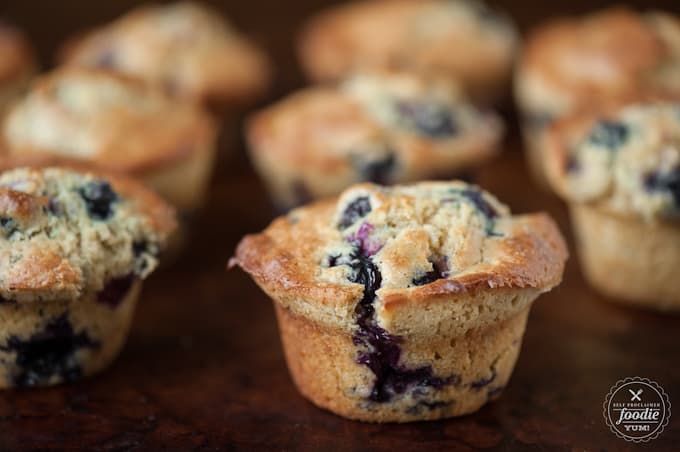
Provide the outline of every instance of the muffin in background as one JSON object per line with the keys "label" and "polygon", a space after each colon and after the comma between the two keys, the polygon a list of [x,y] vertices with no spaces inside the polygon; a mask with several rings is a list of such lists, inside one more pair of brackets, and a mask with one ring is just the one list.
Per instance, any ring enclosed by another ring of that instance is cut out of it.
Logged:
{"label": "muffin in background", "polygon": [[251,158],[277,205],[283,209],[315,199],[336,195],[353,183],[368,181],[384,184],[436,178],[448,178],[485,163],[496,154],[503,132],[502,120],[495,113],[480,110],[469,103],[455,84],[443,79],[418,77],[404,73],[375,72],[356,75],[335,86],[320,85],[304,89],[253,115],[247,123],[246,132]]}
{"label": "muffin in background", "polygon": [[171,98],[158,87],[108,71],[82,68],[62,68],[37,79],[27,95],[10,109],[0,131],[0,161],[4,167],[53,163],[76,162],[111,172],[127,174],[138,178],[176,207],[185,220],[202,207],[205,200],[216,153],[216,124],[199,106]]}
{"label": "muffin in background", "polygon": [[0,174],[0,316],[0,388],[52,385],[75,380],[103,370],[116,358],[125,343],[143,280],[157,267],[159,254],[175,226],[174,210],[158,197],[137,183],[121,178],[57,168],[11,170]]}
{"label": "muffin in background", "polygon": [[579,252],[585,275],[594,287],[617,302],[664,310],[680,310],[680,97],[645,97],[638,101],[606,107],[604,111],[574,114],[555,123],[546,136],[546,168],[553,187],[569,204]]}
{"label": "muffin in background", "polygon": [[212,111],[220,113],[228,111],[233,106],[252,102],[266,91],[270,77],[270,69],[268,60],[264,53],[227,23],[218,11],[194,2],[177,2],[163,5],[148,5],[137,8],[108,24],[73,39],[65,45],[60,58],[65,64],[109,69],[137,77],[164,87],[170,94],[200,102]]}
{"label": "muffin in background", "polygon": [[581,17],[563,18],[545,24],[530,34],[518,63],[515,80],[515,95],[521,113],[528,160],[536,181],[545,187],[547,182],[544,165],[544,132],[552,121],[584,107],[652,90],[680,92],[680,18],[672,14],[660,12],[639,13],[623,7],[616,7]]}
{"label": "muffin in background", "polygon": [[359,183],[338,197],[300,208],[276,220],[263,232],[244,237],[229,265],[242,267],[274,301],[287,363],[295,383],[302,394],[317,405],[345,417],[370,422],[407,422],[438,419],[471,413],[500,396],[509,379],[518,355],[530,306],[537,297],[560,283],[567,254],[563,238],[553,221],[545,214],[511,216],[507,207],[477,187],[460,182],[425,182],[411,185],[387,187]]}
{"label": "muffin in background", "polygon": [[38,66],[33,50],[22,32],[18,29],[4,22],[0,21],[0,119],[10,104],[20,96],[28,86],[33,75],[37,72]]}
{"label": "muffin in background", "polygon": [[383,69],[407,70],[427,76],[439,75],[458,81],[475,101],[486,103],[498,100],[508,88],[512,64],[518,45],[518,35],[514,25],[509,18],[490,9],[480,1],[446,0],[361,0],[332,7],[312,18],[304,28],[299,39],[298,51],[303,67],[310,79],[318,82],[339,80],[356,71]]}

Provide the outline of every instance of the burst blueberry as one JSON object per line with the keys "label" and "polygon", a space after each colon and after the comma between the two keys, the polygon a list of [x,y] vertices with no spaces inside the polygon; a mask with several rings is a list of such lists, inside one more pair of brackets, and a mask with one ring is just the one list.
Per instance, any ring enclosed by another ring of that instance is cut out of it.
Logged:
{"label": "burst blueberry", "polygon": [[656,172],[647,175],[644,180],[644,186],[649,191],[667,191],[672,195],[675,206],[680,207],[680,167],[677,167],[668,172]]}

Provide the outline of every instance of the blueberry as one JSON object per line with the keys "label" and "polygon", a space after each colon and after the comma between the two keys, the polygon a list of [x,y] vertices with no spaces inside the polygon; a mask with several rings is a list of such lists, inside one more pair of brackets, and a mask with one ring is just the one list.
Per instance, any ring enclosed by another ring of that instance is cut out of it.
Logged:
{"label": "blueberry", "polygon": [[89,214],[93,219],[104,221],[109,219],[113,214],[113,204],[119,200],[118,196],[109,183],[102,181],[97,181],[88,183],[78,191],[85,203]]}
{"label": "blueberry", "polygon": [[432,264],[433,270],[430,271],[412,280],[412,284],[415,286],[422,286],[428,284],[437,280],[442,279],[448,277],[448,265],[446,257],[442,259],[431,259],[430,261]]}
{"label": "blueberry", "polygon": [[363,196],[355,199],[347,206],[343,212],[337,228],[346,229],[355,223],[355,222],[364,217],[371,212],[372,208],[369,197]]}
{"label": "blueberry", "polygon": [[117,307],[128,293],[132,286],[135,278],[133,273],[120,277],[111,279],[97,295],[97,301],[104,304],[108,305],[113,308]]}
{"label": "blueberry", "polygon": [[498,214],[491,204],[487,202],[482,193],[478,190],[469,189],[465,189],[460,192],[461,197],[462,196],[472,203],[478,211],[482,213],[488,220],[492,220],[496,218]]}
{"label": "blueberry", "polygon": [[12,234],[18,230],[18,226],[16,222],[13,218],[9,217],[0,217],[0,226],[5,234],[6,237],[10,237]]}
{"label": "blueberry", "polygon": [[672,195],[676,206],[680,207],[680,167],[677,167],[666,173],[657,172],[649,174],[644,178],[644,186],[649,191],[667,191]]}
{"label": "blueberry", "polygon": [[606,120],[600,120],[592,130],[588,138],[588,142],[595,145],[604,147],[610,150],[615,150],[623,144],[628,138],[630,131],[627,125],[616,121]]}
{"label": "blueberry", "polygon": [[47,212],[52,215],[57,216],[61,215],[62,211],[62,207],[59,201],[53,198],[49,198],[47,206]]}
{"label": "blueberry", "polygon": [[400,365],[401,348],[399,344],[403,339],[391,334],[379,326],[374,319],[376,292],[382,284],[382,276],[378,267],[372,260],[370,256],[365,255],[360,249],[355,249],[350,256],[330,256],[328,265],[348,265],[352,270],[349,280],[364,285],[364,292],[361,300],[354,309],[358,328],[353,337],[353,343],[363,349],[358,355],[356,362],[369,368],[375,376],[374,384],[368,399],[377,403],[389,402],[394,394],[401,394],[413,387],[432,387],[436,389],[457,381],[456,377],[442,378],[434,376],[431,366],[425,366],[413,369],[409,369]]}
{"label": "blueberry", "polygon": [[393,176],[393,172],[396,166],[397,161],[394,153],[390,151],[386,156],[380,159],[367,159],[362,156],[352,155],[351,159],[352,165],[356,170],[358,174],[358,179],[363,182],[371,182],[382,185],[386,185],[392,182]]}
{"label": "blueberry", "polygon": [[77,351],[84,348],[97,348],[99,345],[91,340],[86,332],[75,334],[66,313],[52,321],[41,331],[24,340],[16,336],[10,336],[5,346],[0,346],[0,350],[15,353],[15,371],[11,377],[13,384],[17,386],[34,386],[49,383],[52,378],[56,376],[65,381],[72,381],[82,375],[82,370],[75,357]]}
{"label": "blueberry", "polygon": [[458,126],[452,111],[445,106],[430,102],[408,101],[402,101],[397,103],[397,110],[402,118],[414,129],[423,135],[434,138],[446,138],[455,135],[458,131]]}

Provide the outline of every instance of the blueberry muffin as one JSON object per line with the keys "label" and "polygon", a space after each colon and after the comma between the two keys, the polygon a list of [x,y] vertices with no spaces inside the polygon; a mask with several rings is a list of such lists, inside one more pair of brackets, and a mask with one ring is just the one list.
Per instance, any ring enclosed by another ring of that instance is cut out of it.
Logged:
{"label": "blueberry muffin", "polygon": [[518,355],[531,302],[560,283],[567,254],[561,234],[551,219],[545,214],[511,216],[507,207],[479,188],[460,182],[426,182],[389,188],[362,183],[349,188],[340,197],[303,207],[275,220],[264,232],[243,238],[230,265],[240,265],[274,301],[287,362],[293,378],[301,393],[319,406],[349,418],[373,422],[403,422],[438,419],[470,413],[499,396],[507,384]]}
{"label": "blueberry muffin", "polygon": [[25,98],[10,110],[0,132],[0,140],[3,144],[0,159],[7,166],[31,164],[59,163],[66,160],[85,163],[114,172],[129,174],[139,178],[174,205],[185,217],[197,210],[204,202],[216,151],[216,127],[211,118],[198,107],[172,99],[156,87],[108,71],[79,68],[65,68],[39,78]]}
{"label": "blueberry muffin", "polygon": [[62,57],[64,63],[109,69],[136,76],[161,85],[174,95],[197,100],[215,111],[227,109],[232,105],[251,101],[264,92],[269,80],[269,64],[264,54],[229,25],[218,12],[200,4],[189,2],[177,2],[163,5],[147,5],[134,10],[111,23],[73,40],[65,46]]}
{"label": "blueberry muffin", "polygon": [[429,75],[435,74],[458,80],[475,100],[487,102],[498,98],[506,86],[518,42],[518,36],[514,26],[508,18],[493,11],[481,2],[457,0],[362,0],[334,7],[313,18],[304,29],[299,42],[299,53],[303,66],[310,78],[316,81],[338,80],[357,70],[394,68]]}
{"label": "blueberry muffin", "polygon": [[596,114],[581,114],[566,118],[553,125],[547,137],[546,167],[554,188],[569,204],[585,275],[596,288],[616,301],[667,310],[680,310],[680,99],[645,101],[616,106]]}
{"label": "blueberry muffin", "polygon": [[581,17],[559,19],[537,29],[530,36],[517,66],[515,94],[523,119],[523,126],[529,162],[537,181],[546,184],[542,140],[547,126],[556,119],[590,104],[632,95],[640,91],[659,90],[680,92],[680,21],[677,16],[659,12],[638,13],[622,7],[617,7]]}
{"label": "blueberry muffin", "polygon": [[21,95],[26,88],[30,79],[37,70],[37,66],[33,50],[22,33],[14,27],[0,21],[0,117],[2,116],[8,105]]}
{"label": "blueberry muffin", "polygon": [[467,102],[455,85],[443,79],[417,77],[401,73],[369,73],[355,76],[336,86],[318,86],[305,89],[254,115],[247,124],[247,139],[252,160],[267,185],[276,203],[283,208],[339,193],[353,183],[367,181],[384,184],[451,176],[486,162],[495,154],[503,132],[502,120],[492,112],[479,110]]}
{"label": "blueberry muffin", "polygon": [[3,320],[0,330],[0,387],[53,385],[87,376],[104,369],[118,354],[125,342],[142,282],[156,267],[158,254],[174,226],[174,211],[162,200],[137,184],[125,179],[107,177],[57,168],[19,169],[3,172],[0,176],[0,315]]}

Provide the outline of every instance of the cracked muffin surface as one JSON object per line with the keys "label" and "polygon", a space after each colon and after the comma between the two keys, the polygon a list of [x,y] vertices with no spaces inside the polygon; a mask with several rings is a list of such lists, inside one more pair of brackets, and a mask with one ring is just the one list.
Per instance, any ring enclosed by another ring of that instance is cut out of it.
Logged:
{"label": "cracked muffin surface", "polygon": [[111,182],[92,175],[54,168],[41,169],[21,169],[4,172],[0,178],[0,245],[4,250],[0,259],[0,295],[3,299],[21,302],[42,302],[77,297],[85,293],[101,291],[111,279],[132,275],[143,279],[156,267],[158,254],[174,225],[173,211],[163,201],[135,184],[123,180]]}
{"label": "cracked muffin surface", "polygon": [[518,42],[517,33],[509,18],[477,1],[446,1],[371,0],[353,2],[329,9],[313,18],[303,30],[299,44],[299,51],[303,65],[309,76],[318,81],[338,80],[357,70],[390,68],[406,70],[426,75],[437,74],[461,81],[467,92],[479,100],[488,101],[498,97],[507,79]]}
{"label": "cracked muffin surface", "polygon": [[[368,184],[355,185],[337,198],[294,210],[275,221],[261,234],[246,236],[239,245],[231,264],[242,266],[274,301],[290,370],[301,392],[320,406],[347,417],[375,422],[426,420],[469,413],[500,394],[511,373],[518,352],[529,306],[538,295],[559,284],[566,258],[566,247],[556,225],[545,214],[512,216],[507,207],[478,187],[459,182],[427,182],[389,188]],[[314,352],[330,354],[316,364]],[[326,375],[310,381],[309,373]]]}
{"label": "cracked muffin surface", "polygon": [[139,77],[162,86],[171,94],[200,101],[210,107],[223,108],[229,104],[250,101],[264,92],[269,79],[269,63],[263,53],[223,19],[218,12],[206,6],[191,2],[177,2],[165,5],[149,5],[137,8],[111,23],[75,39],[64,51],[65,64],[104,68]]}
{"label": "cracked muffin surface", "polygon": [[125,342],[142,282],[158,265],[158,256],[175,226],[174,211],[162,200],[135,182],[120,178],[57,168],[19,169],[3,172],[0,178],[0,292],[0,388],[23,386],[44,386],[73,381],[102,370],[116,357]]}
{"label": "cracked muffin surface", "polygon": [[251,155],[274,197],[283,205],[296,205],[309,200],[337,194],[353,183],[367,181],[385,184],[451,176],[455,172],[478,166],[496,154],[503,131],[502,121],[495,113],[474,107],[453,83],[437,78],[422,78],[398,72],[373,72],[354,76],[335,87],[322,86],[305,89],[254,115],[248,123],[247,134]]}

